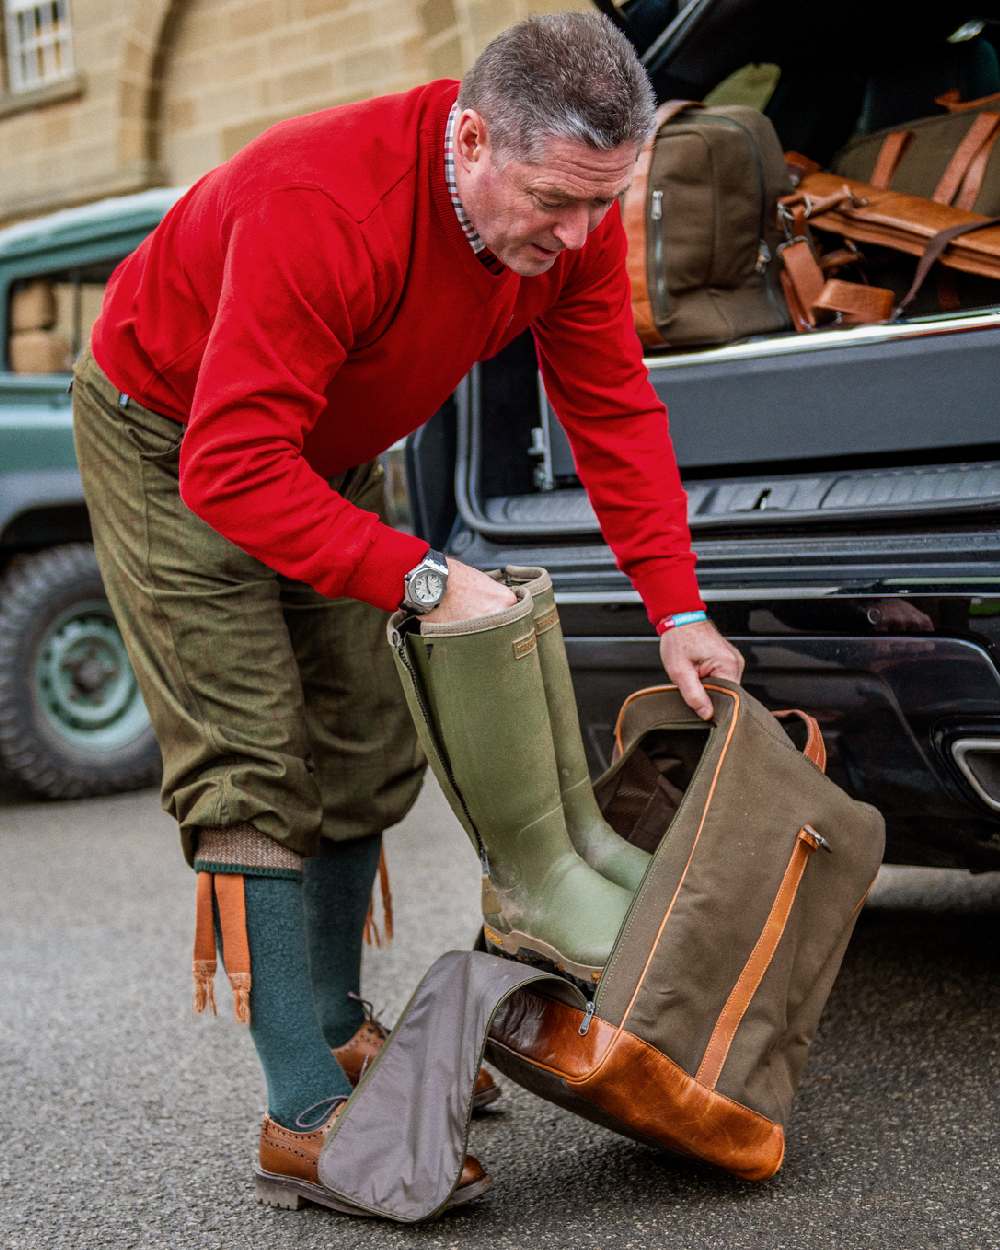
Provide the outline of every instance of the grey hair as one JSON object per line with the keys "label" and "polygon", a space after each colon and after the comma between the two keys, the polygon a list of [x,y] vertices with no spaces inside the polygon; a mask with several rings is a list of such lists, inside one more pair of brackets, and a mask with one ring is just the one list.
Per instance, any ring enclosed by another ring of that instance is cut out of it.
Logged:
{"label": "grey hair", "polygon": [[539,157],[547,140],[555,137],[581,141],[594,149],[608,151],[630,142],[641,146],[654,127],[655,99],[651,84],[629,41],[607,18],[596,14],[568,12],[527,18],[492,39],[463,78],[458,98],[460,109],[472,108],[486,119],[492,145],[503,154],[530,161]]}

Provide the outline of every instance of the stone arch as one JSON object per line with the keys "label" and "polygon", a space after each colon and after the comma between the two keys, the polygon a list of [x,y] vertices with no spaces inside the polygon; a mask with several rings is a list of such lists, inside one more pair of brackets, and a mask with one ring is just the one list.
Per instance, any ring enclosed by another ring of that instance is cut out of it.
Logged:
{"label": "stone arch", "polygon": [[122,39],[118,75],[118,120],[117,153],[120,172],[134,175],[148,182],[160,181],[159,157],[160,135],[160,99],[163,68],[172,33],[189,0],[134,0],[131,16]]}

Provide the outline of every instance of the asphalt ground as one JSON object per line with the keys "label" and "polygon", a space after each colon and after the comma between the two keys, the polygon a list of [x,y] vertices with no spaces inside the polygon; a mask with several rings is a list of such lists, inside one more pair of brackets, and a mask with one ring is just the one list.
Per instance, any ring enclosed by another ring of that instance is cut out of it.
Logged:
{"label": "asphalt ground", "polygon": [[[821,1026],[794,1111],[785,1166],[772,1182],[750,1184],[629,1142],[505,1084],[503,1101],[473,1124],[470,1145],[495,1178],[486,1198],[420,1229],[343,1217],[315,1208],[290,1213],[256,1205],[250,1176],[263,1092],[249,1036],[232,1018],[225,985],[219,982],[220,1019],[192,1018],[189,975],[194,883],[153,791],[105,800],[47,804],[0,798],[0,1063],[4,1129],[0,1157],[0,1250],[61,1250],[454,1247],[488,1250],[607,1247],[637,1250],[888,1248],[1000,1248],[1000,1010],[1000,878],[910,869],[886,870],[861,919]],[[408,821],[390,835],[389,856],[397,910],[396,941],[366,956],[365,990],[384,1018],[391,1021],[434,956],[469,943],[477,927],[478,863],[435,788],[429,786]]]}

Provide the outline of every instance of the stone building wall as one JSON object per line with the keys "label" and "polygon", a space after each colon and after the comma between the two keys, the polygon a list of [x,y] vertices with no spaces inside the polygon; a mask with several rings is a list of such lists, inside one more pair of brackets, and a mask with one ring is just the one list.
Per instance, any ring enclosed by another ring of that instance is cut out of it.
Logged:
{"label": "stone building wall", "polygon": [[491,37],[526,14],[591,7],[583,0],[71,0],[76,77],[26,97],[0,92],[0,224],[56,208],[155,185],[188,183],[229,156],[272,122],[295,114],[405,88],[430,78],[460,75]]}

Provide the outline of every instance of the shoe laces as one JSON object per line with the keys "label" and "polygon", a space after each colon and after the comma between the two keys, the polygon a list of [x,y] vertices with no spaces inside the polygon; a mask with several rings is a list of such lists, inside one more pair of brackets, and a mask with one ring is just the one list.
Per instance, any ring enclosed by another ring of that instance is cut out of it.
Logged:
{"label": "shoe laces", "polygon": [[353,991],[347,991],[347,997],[361,1005],[364,1015],[364,1023],[374,1027],[380,1032],[383,1037],[387,1037],[390,1031],[376,1016],[372,1003]]}

